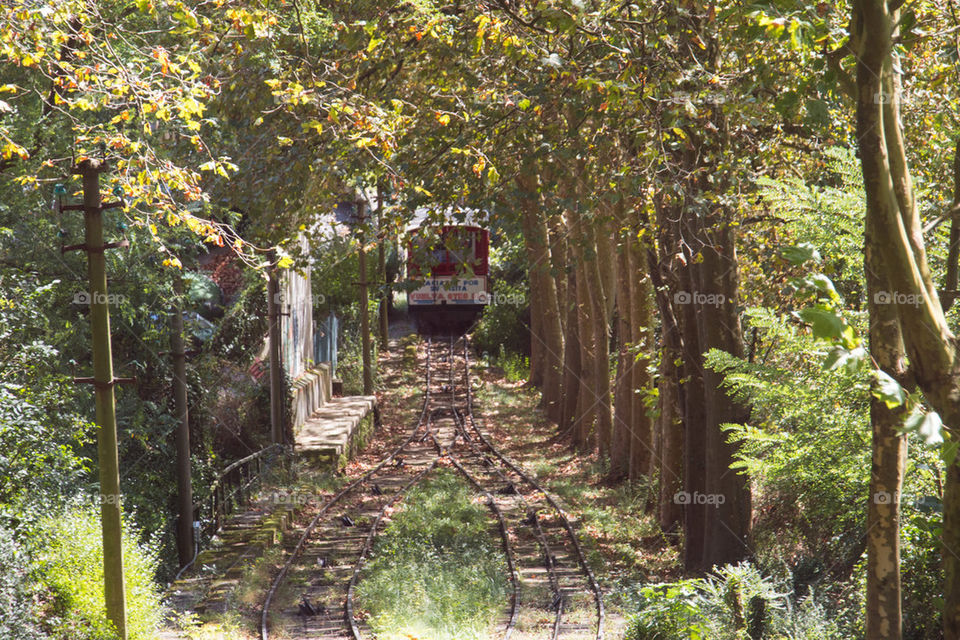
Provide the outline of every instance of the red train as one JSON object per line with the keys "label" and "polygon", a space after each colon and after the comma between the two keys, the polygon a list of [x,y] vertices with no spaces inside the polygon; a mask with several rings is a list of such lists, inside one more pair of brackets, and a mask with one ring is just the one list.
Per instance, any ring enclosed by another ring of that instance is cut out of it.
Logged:
{"label": "red train", "polygon": [[489,300],[489,231],[481,227],[467,224],[436,227],[416,227],[408,230],[409,235],[407,264],[408,292],[408,307],[419,333],[423,335],[461,335],[470,329]]}

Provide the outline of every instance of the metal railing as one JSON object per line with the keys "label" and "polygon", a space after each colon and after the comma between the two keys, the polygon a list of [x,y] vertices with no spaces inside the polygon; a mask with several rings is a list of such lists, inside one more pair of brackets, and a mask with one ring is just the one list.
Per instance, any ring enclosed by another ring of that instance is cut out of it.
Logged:
{"label": "metal railing", "polygon": [[178,571],[173,581],[177,581],[195,562],[199,554],[201,538],[208,539],[214,536],[220,529],[227,517],[231,515],[237,507],[247,502],[253,488],[260,485],[264,465],[268,464],[273,454],[279,455],[282,460],[281,464],[286,465],[292,456],[292,448],[281,444],[275,443],[230,464],[220,472],[212,484],[210,495],[204,500],[193,505],[196,518],[193,524],[194,557]]}
{"label": "metal railing", "polygon": [[210,487],[210,494],[203,502],[194,506],[202,523],[202,534],[208,538],[217,533],[226,519],[240,506],[247,502],[252,491],[260,485],[263,468],[270,463],[275,455],[282,458],[281,464],[286,464],[291,452],[289,447],[275,443],[230,464],[221,471]]}

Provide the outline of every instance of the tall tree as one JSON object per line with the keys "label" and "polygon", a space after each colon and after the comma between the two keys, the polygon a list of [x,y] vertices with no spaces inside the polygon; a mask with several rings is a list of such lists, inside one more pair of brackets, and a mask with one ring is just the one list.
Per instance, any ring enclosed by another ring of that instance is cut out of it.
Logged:
{"label": "tall tree", "polygon": [[[909,365],[909,373],[947,426],[949,450],[956,451],[956,425],[960,424],[960,361],[956,337],[949,328],[930,272],[908,164],[900,115],[901,87],[899,60],[894,46],[900,17],[900,4],[862,0],[853,3],[850,46],[856,57],[857,131],[867,204],[866,229],[868,271],[877,266],[890,289]],[[943,619],[945,639],[954,640],[960,636],[960,469],[954,455],[949,455],[944,495],[942,544],[945,575]],[[898,635],[898,603],[889,602],[899,591],[892,565],[896,547],[891,539],[883,546],[877,545],[873,552],[886,554],[872,562],[870,603],[878,610],[870,627]],[[888,457],[888,468],[896,469],[896,447],[888,432],[881,434],[889,443],[880,451]],[[893,489],[889,471],[883,469],[876,482]],[[878,345],[895,357],[894,335]],[[936,418],[928,417],[925,424],[931,429],[940,425]],[[890,517],[875,508],[876,518]],[[896,360],[881,365],[897,367]]]}

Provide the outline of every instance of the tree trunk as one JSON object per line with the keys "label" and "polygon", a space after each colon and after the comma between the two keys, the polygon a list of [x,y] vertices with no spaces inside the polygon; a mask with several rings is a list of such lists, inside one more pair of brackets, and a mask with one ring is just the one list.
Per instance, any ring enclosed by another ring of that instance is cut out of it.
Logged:
{"label": "tree trunk", "polygon": [[[577,270],[571,267],[567,272],[566,282],[564,288],[565,309],[562,310],[566,319],[564,335],[563,384],[564,391],[562,409],[562,418],[559,425],[561,433],[567,434],[573,441],[579,393],[582,384],[579,375],[581,363],[581,335],[578,319],[577,291],[579,287],[577,281]],[[574,264],[572,253],[568,245],[567,250],[570,264]]]}
{"label": "tree trunk", "polygon": [[388,350],[389,336],[389,315],[391,299],[391,288],[387,281],[386,264],[386,251],[388,240],[384,218],[383,204],[384,196],[382,183],[378,182],[377,187],[378,260],[378,283],[380,288],[379,301],[379,310],[378,315],[380,348],[384,351]]}
{"label": "tree trunk", "polygon": [[681,351],[676,332],[664,333],[663,355],[672,354],[673,357],[664,357],[660,364],[660,375],[661,381],[659,387],[657,428],[659,444],[658,448],[659,502],[659,521],[661,529],[666,532],[673,532],[683,519],[683,507],[675,499],[676,494],[683,489],[683,424],[679,408],[681,401],[677,380],[679,372],[675,362]]}
{"label": "tree trunk", "polygon": [[617,375],[614,393],[614,423],[610,462],[610,478],[618,481],[631,476],[631,457],[634,402],[633,397],[635,393],[633,369],[635,362],[630,350],[633,335],[632,324],[636,321],[632,318],[631,283],[630,251],[629,244],[631,240],[628,234],[620,234],[619,241],[616,298],[617,324]]}
{"label": "tree trunk", "polygon": [[[595,228],[595,240],[599,272],[604,294],[604,313],[609,322],[612,317],[616,302],[617,280],[619,273],[617,256],[618,244],[618,226],[616,213],[608,211],[609,207],[603,206],[604,217]],[[613,207],[623,209],[622,197],[618,204]]]}
{"label": "tree trunk", "polygon": [[653,307],[654,303],[652,280],[643,267],[645,260],[644,252],[636,237],[636,232],[631,230],[633,237],[629,246],[628,264],[633,281],[631,285],[631,340],[638,352],[632,363],[632,396],[631,451],[630,478],[634,480],[651,474],[653,470],[653,422],[646,404],[646,395],[651,391],[653,382],[649,369],[655,347]]}
{"label": "tree trunk", "polygon": [[684,491],[679,494],[678,501],[684,506],[684,547],[683,558],[685,571],[689,573],[702,573],[711,568],[706,564],[705,543],[707,537],[706,520],[706,505],[698,500],[706,494],[706,421],[704,399],[703,362],[697,319],[697,312],[692,301],[698,293],[688,268],[680,270],[679,279],[681,290],[672,292],[673,302],[676,306],[682,334],[683,356],[681,371],[681,387],[684,400]]}
{"label": "tree trunk", "polygon": [[[587,280],[586,270],[582,260],[582,254],[578,251],[577,263],[575,268],[577,285],[574,300],[576,307],[576,317],[580,350],[580,367],[575,371],[578,383],[577,403],[574,421],[574,444],[579,451],[585,453],[590,450],[594,419],[596,415],[596,390],[592,387],[595,350],[594,339],[596,334],[593,325],[594,319],[591,315],[590,295],[587,290],[590,286]],[[575,240],[574,247],[579,243]]]}
{"label": "tree trunk", "polygon": [[659,450],[658,467],[660,487],[660,527],[668,532],[683,524],[686,531],[684,505],[677,498],[685,488],[683,479],[686,447],[684,440],[686,431],[685,390],[681,383],[682,361],[685,353],[679,318],[675,315],[672,294],[680,289],[671,268],[670,258],[678,249],[675,225],[671,223],[660,198],[655,201],[655,209],[659,224],[657,251],[650,247],[646,249],[646,264],[660,318],[662,331],[658,389],[658,416]]}
{"label": "tree trunk", "polygon": [[[360,322],[361,328],[362,374],[364,395],[370,395],[374,394],[372,364],[372,338],[369,319],[369,296],[368,291],[365,237],[362,226],[358,234],[359,240],[358,256],[359,260],[359,274],[360,278],[359,289]],[[356,205],[361,211],[361,225],[365,224],[361,202]]]}
{"label": "tree trunk", "polygon": [[544,221],[547,228],[550,247],[551,270],[557,295],[558,307],[560,311],[561,337],[565,336],[567,329],[566,325],[567,315],[564,311],[568,305],[568,299],[567,288],[568,278],[567,274],[570,268],[569,257],[567,249],[567,229],[563,223],[562,216],[554,215]]}
{"label": "tree trunk", "polygon": [[551,253],[546,245],[547,233],[546,221],[542,211],[537,210],[535,230],[544,241],[544,252],[537,265],[540,274],[539,285],[543,302],[543,310],[541,315],[544,362],[544,381],[543,407],[547,416],[554,421],[559,421],[561,403],[563,396],[563,367],[564,339],[561,321],[563,316],[556,288],[556,281],[550,272]]}
{"label": "tree trunk", "polygon": [[586,261],[584,266],[587,273],[587,280],[589,287],[593,335],[593,364],[592,371],[594,396],[593,401],[596,413],[597,446],[601,456],[609,459],[613,425],[613,413],[610,382],[610,352],[609,317],[607,313],[607,291],[604,287],[599,250],[601,243],[597,241],[596,229],[587,228],[585,236],[588,243],[587,248],[593,250],[595,259]]}
{"label": "tree trunk", "polygon": [[[891,409],[880,399],[871,397],[872,467],[867,522],[867,578],[866,637],[900,640],[902,628],[899,531],[900,519],[900,498],[906,454],[906,436],[899,433],[905,417],[905,405]],[[902,383],[906,377],[902,340],[896,309],[890,304],[881,304],[883,298],[878,294],[890,292],[890,287],[883,270],[882,257],[875,252],[876,243],[867,229],[865,266],[870,324],[869,335],[871,356],[881,370]]]}
{"label": "tree trunk", "polygon": [[[703,387],[705,404],[706,494],[715,505],[706,509],[705,567],[739,562],[750,554],[751,495],[748,478],[730,467],[736,460],[737,446],[729,442],[722,425],[729,423],[744,423],[749,417],[749,409],[735,402],[722,386],[723,375],[706,367],[703,371]],[[694,216],[704,225],[699,231],[705,239],[699,253],[701,260],[695,267],[701,297],[691,305],[696,309],[701,353],[717,348],[737,357],[743,357],[745,353],[738,309],[738,279],[735,237],[730,220],[731,212],[721,209],[715,209],[706,216]]]}
{"label": "tree trunk", "polygon": [[[867,204],[866,223],[867,255],[882,256],[882,268],[894,299],[910,372],[929,403],[941,416],[952,441],[960,424],[960,368],[958,364],[956,339],[948,326],[927,264],[919,216],[913,202],[912,187],[899,120],[899,68],[893,54],[894,25],[899,22],[899,14],[886,3],[857,0],[853,7],[853,44],[857,57],[857,131]],[[942,541],[945,579],[943,615],[944,637],[948,640],[960,639],[960,467],[954,462],[948,466],[944,495]],[[887,611],[887,625],[893,622],[893,616]],[[873,599],[880,601],[878,592]]]}
{"label": "tree trunk", "polygon": [[516,177],[517,186],[521,193],[522,220],[527,258],[531,316],[531,383],[543,389],[541,404],[550,418],[556,420],[558,416],[556,408],[562,363],[562,336],[555,283],[550,273],[551,264],[545,223],[537,190],[536,166],[526,162]]}
{"label": "tree trunk", "polygon": [[543,350],[542,319],[544,312],[541,291],[534,283],[528,274],[529,283],[528,294],[528,303],[530,318],[529,326],[530,338],[530,367],[528,384],[539,389],[543,386],[543,373],[544,361]]}

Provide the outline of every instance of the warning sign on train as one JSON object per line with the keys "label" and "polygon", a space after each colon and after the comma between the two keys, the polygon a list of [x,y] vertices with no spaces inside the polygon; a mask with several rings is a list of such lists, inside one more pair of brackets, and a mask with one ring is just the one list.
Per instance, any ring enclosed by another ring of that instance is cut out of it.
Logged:
{"label": "warning sign on train", "polygon": [[429,278],[419,287],[409,293],[408,300],[410,305],[463,304],[486,304],[488,300],[485,276],[455,278],[451,277],[441,277]]}

